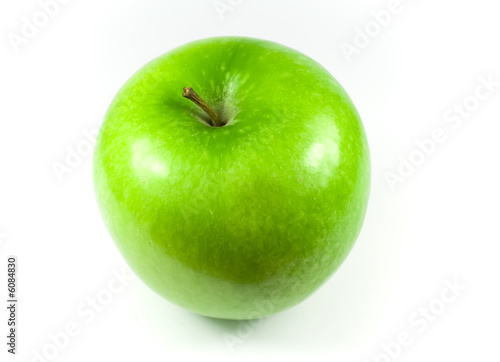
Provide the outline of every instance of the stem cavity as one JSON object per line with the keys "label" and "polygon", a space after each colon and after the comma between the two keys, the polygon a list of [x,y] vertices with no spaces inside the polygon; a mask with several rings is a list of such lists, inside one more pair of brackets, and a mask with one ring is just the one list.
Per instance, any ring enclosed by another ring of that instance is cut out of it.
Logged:
{"label": "stem cavity", "polygon": [[206,113],[210,116],[210,125],[213,127],[221,127],[225,125],[220,119],[216,112],[190,87],[183,88],[183,92],[182,96],[190,100],[202,109]]}

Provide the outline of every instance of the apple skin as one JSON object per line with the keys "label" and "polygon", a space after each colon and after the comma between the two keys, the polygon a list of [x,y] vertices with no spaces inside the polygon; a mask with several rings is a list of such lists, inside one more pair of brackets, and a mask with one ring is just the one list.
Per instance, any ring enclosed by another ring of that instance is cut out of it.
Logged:
{"label": "apple skin", "polygon": [[[370,171],[369,149],[361,120],[349,96],[327,70],[310,58],[297,51],[273,42],[243,37],[220,37],[196,41],[177,48],[151,61],[130,78],[115,97],[106,114],[96,143],[93,168],[95,192],[103,219],[118,248],[132,269],[149,287],[168,300],[193,312],[210,317],[238,320],[260,318],[290,308],[308,297],[335,272],[348,255],[361,229],[369,197]],[[208,116],[191,101],[182,97],[183,87],[191,87],[229,123],[223,127],[211,127],[204,122]]]}

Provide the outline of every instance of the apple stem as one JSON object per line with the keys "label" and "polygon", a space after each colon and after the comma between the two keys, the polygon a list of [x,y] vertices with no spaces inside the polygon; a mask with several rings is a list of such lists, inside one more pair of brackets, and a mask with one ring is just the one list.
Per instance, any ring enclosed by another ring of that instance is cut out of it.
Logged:
{"label": "apple stem", "polygon": [[220,120],[217,114],[191,87],[184,87],[182,96],[192,101],[209,115],[211,119],[211,126],[216,127],[220,127],[224,125]]}

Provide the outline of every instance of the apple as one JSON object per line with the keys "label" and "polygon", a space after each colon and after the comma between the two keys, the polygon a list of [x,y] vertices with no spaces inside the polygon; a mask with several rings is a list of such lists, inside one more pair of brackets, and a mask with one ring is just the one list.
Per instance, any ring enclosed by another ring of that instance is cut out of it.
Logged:
{"label": "apple", "polygon": [[95,192],[102,217],[119,250],[133,271],[155,292],[183,308],[205,316],[235,320],[259,318],[290,308],[312,294],[335,272],[348,255],[361,229],[369,195],[370,173],[369,149],[360,117],[348,95],[328,71],[315,61],[299,52],[274,42],[242,37],[220,37],[195,41],[172,50],[150,62],[129,79],[114,98],[106,114],[96,142],[93,167]]}

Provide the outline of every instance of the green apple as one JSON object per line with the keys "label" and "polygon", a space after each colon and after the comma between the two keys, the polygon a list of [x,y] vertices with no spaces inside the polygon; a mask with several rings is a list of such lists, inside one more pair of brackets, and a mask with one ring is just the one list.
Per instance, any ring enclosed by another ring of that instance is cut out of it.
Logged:
{"label": "green apple", "polygon": [[253,319],[279,312],[297,304],[310,295],[335,272],[349,253],[361,229],[369,195],[370,173],[369,149],[360,117],[348,95],[328,71],[312,59],[293,49],[268,41],[238,37],[221,37],[196,41],[177,48],[153,60],[130,78],[115,97],[107,112],[96,143],[93,168],[95,192],[103,219],[118,248],[134,272],[153,290],[175,304],[202,315],[227,319]]}

